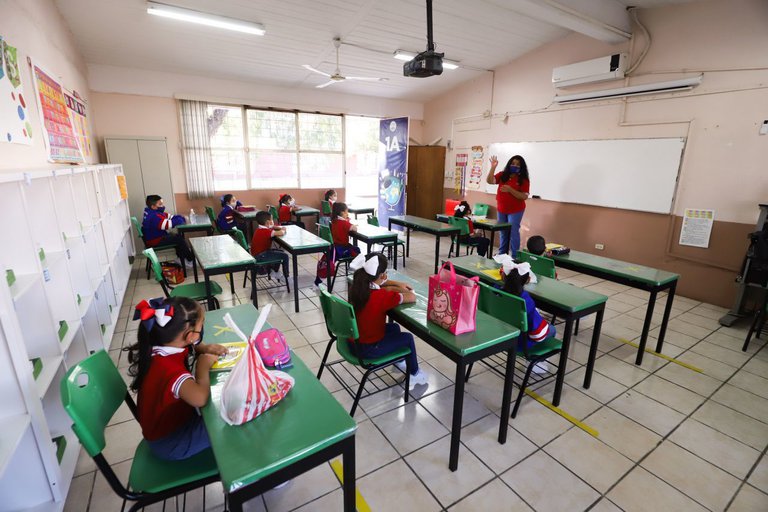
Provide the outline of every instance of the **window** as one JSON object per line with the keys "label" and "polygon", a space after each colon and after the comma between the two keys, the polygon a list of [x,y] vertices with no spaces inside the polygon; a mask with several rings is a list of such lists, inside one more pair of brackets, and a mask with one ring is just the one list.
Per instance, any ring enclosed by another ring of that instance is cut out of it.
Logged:
{"label": "window", "polygon": [[208,131],[210,140],[214,185],[216,190],[238,190],[247,189],[245,159],[245,148],[243,142],[243,122],[242,109],[237,107],[217,106],[208,105]]}
{"label": "window", "polygon": [[246,109],[246,116],[248,127],[249,160],[251,188],[299,188],[296,147],[296,115],[292,113]]}
{"label": "window", "polygon": [[367,117],[345,116],[345,124],[346,193],[347,201],[357,206],[368,206],[377,207],[378,185],[379,119]]}

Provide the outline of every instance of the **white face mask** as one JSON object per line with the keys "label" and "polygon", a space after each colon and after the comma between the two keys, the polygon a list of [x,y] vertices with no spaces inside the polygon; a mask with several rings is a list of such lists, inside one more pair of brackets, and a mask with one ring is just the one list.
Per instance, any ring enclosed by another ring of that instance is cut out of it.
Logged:
{"label": "white face mask", "polygon": [[295,200],[293,199],[292,199],[289,201],[289,205],[292,206],[296,205],[295,204]]}

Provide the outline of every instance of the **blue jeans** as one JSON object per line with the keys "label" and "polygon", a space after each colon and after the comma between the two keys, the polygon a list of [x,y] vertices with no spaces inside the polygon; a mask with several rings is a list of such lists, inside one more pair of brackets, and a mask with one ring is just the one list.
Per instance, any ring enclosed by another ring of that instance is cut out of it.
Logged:
{"label": "blue jeans", "polygon": [[507,214],[499,212],[497,215],[499,222],[507,222],[512,224],[510,230],[506,230],[500,231],[500,239],[499,254],[508,254],[511,250],[511,256],[514,258],[520,247],[520,226],[525,210],[519,212]]}
{"label": "blue jeans", "polygon": [[[549,327],[547,337],[543,340],[539,342],[534,342],[530,341],[527,335],[528,334],[521,336],[519,343],[525,343],[529,349],[533,348],[537,344],[547,341],[552,338],[556,337],[556,328],[554,324],[548,323]],[[522,344],[519,349],[522,351]]]}
{"label": "blue jeans", "polygon": [[[385,324],[385,336],[378,342],[371,344],[358,343],[357,346],[361,357],[366,358],[376,358],[384,356],[404,347],[410,347],[410,354],[407,358],[411,376],[418,372],[418,365],[414,339],[412,333],[401,332],[399,324],[393,322]],[[350,348],[354,351],[354,347]]]}
{"label": "blue jeans", "polygon": [[147,441],[151,450],[157,457],[167,460],[180,460],[189,458],[206,449],[211,446],[210,440],[202,418],[201,416],[195,415],[192,420],[173,433],[161,439],[153,441]]}
{"label": "blue jeans", "polygon": [[289,277],[289,273],[288,268],[289,258],[287,253],[281,250],[271,249],[254,256],[257,263],[262,263],[260,262],[281,259],[281,264],[269,265],[269,270],[278,270],[282,265],[282,271],[285,277]]}
{"label": "blue jeans", "polygon": [[355,257],[360,253],[360,249],[350,244],[344,246],[340,245],[334,245],[336,259],[348,257]]}

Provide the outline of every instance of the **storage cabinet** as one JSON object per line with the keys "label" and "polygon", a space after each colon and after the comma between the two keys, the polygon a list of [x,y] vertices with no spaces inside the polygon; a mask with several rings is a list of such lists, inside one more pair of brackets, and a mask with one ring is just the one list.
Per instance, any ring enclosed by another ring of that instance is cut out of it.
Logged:
{"label": "storage cabinet", "polygon": [[96,350],[108,349],[130,275],[129,257],[135,253],[130,227],[127,201],[120,197],[117,179],[123,172],[120,165],[99,165],[69,169],[0,175],[0,218],[5,219],[3,242],[0,249],[0,432],[0,510],[62,510],[73,474],[80,448],[60,399],[59,384],[67,369]]}

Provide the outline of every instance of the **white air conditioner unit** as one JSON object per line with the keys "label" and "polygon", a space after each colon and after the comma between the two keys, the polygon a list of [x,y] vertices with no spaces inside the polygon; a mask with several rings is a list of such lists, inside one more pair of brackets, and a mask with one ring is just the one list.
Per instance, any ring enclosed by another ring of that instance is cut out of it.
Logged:
{"label": "white air conditioner unit", "polygon": [[703,75],[676,80],[644,84],[613,89],[600,90],[566,95],[556,95],[553,99],[554,103],[564,104],[617,98],[644,95],[685,91],[691,90],[701,84]]}
{"label": "white air conditioner unit", "polygon": [[623,78],[627,65],[627,53],[620,53],[608,56],[554,68],[552,76],[552,82],[555,87],[560,88],[581,84],[601,82]]}

